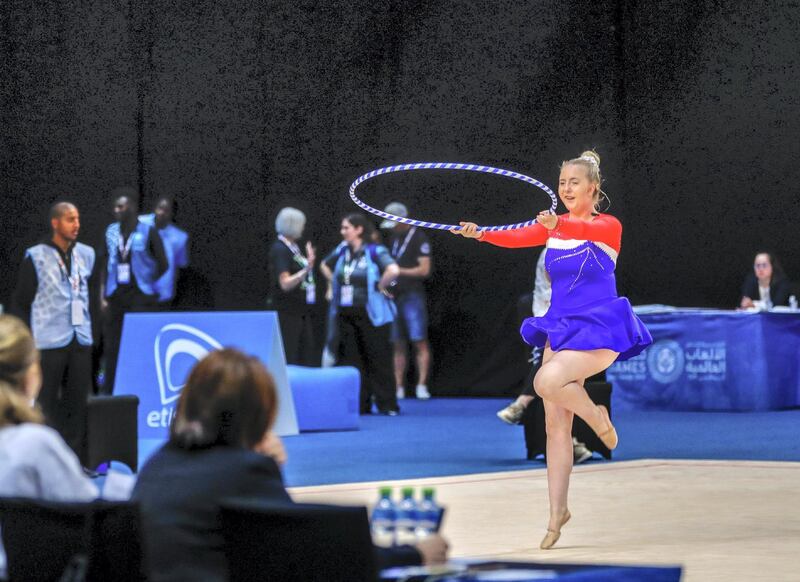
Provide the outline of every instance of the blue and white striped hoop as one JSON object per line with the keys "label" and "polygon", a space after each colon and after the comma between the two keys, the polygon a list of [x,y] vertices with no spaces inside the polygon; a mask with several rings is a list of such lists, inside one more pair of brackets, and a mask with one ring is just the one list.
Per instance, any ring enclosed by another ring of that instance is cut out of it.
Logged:
{"label": "blue and white striped hoop", "polygon": [[[367,205],[355,195],[356,188],[362,183],[376,176],[395,172],[421,170],[460,170],[495,174],[523,181],[538,187],[548,194],[552,201],[549,211],[555,213],[557,202],[556,194],[547,186],[534,178],[509,170],[474,164],[434,162],[423,162],[395,165],[373,170],[357,178],[351,185],[349,189],[349,194],[354,203],[363,209],[382,218],[413,226],[442,230],[461,229],[460,225],[453,225],[422,221],[390,214]],[[535,218],[524,222],[514,224],[478,227],[478,231],[500,231],[517,229],[529,226],[537,222]]]}

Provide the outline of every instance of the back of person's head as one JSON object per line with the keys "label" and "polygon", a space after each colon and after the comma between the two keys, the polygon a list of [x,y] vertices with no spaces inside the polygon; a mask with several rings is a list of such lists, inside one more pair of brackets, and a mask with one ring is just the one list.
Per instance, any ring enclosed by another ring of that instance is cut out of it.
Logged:
{"label": "back of person's head", "polygon": [[212,352],[195,365],[180,396],[176,415],[171,427],[170,442],[184,448],[198,448],[219,445],[251,449],[262,440],[274,422],[277,412],[277,395],[273,378],[259,360],[235,349],[227,348]]}
{"label": "back of person's head", "polygon": [[120,198],[124,197],[128,199],[130,205],[135,208],[138,208],[140,196],[138,188],[126,185],[115,187],[111,192],[111,198],[112,202],[116,202]]}
{"label": "back of person's head", "polygon": [[276,232],[281,235],[294,239],[298,239],[302,236],[306,221],[306,215],[301,211],[291,207],[284,207],[279,212],[276,218],[275,223]]}
{"label": "back of person's head", "polygon": [[26,422],[42,422],[41,414],[31,406],[25,391],[25,378],[30,366],[36,362],[37,352],[33,338],[27,326],[18,318],[8,315],[0,315],[0,428],[11,425],[17,425]]}

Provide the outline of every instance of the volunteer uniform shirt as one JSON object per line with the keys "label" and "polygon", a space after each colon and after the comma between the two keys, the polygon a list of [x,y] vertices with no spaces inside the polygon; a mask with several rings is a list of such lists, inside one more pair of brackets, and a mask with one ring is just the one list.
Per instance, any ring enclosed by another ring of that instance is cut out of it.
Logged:
{"label": "volunteer uniform shirt", "polygon": [[[368,245],[364,244],[356,253],[352,253],[348,247],[344,248],[340,246],[325,257],[324,262],[333,272],[338,285],[343,286],[348,284],[347,274],[349,273],[349,285],[353,286],[353,307],[365,307],[368,299],[367,284],[367,260],[365,255]],[[395,263],[387,248],[382,245],[373,245],[375,249],[373,255],[381,273],[382,274],[388,266]],[[336,268],[340,255],[343,259],[338,269]]]}
{"label": "volunteer uniform shirt", "polygon": [[283,240],[275,240],[271,246],[269,252],[269,292],[270,308],[287,313],[304,314],[313,309],[314,303],[308,302],[311,298],[308,289],[315,285],[314,280],[307,275],[304,281],[288,292],[281,289],[279,279],[281,273],[286,272],[293,275],[302,270],[307,263],[305,258],[299,251],[299,246],[293,251]]}
{"label": "volunteer uniform shirt", "polygon": [[[408,269],[418,267],[420,257],[431,257],[431,245],[427,236],[422,229],[412,227],[408,232],[393,234],[389,242],[389,250],[400,268]],[[424,279],[417,277],[408,277],[400,276],[390,291],[395,295],[399,295],[413,291],[424,292]]]}

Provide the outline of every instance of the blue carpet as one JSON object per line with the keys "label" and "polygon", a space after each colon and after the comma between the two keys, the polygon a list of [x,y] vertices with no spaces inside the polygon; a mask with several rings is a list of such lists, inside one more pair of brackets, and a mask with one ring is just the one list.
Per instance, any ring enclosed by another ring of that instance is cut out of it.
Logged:
{"label": "blue carpet", "polygon": [[[290,457],[284,471],[287,486],[298,486],[367,481],[377,481],[543,468],[541,461],[527,461],[522,428],[509,426],[499,421],[494,414],[509,400],[489,399],[436,399],[422,403],[413,399],[402,402],[403,413],[398,417],[362,416],[360,431],[309,433],[283,439]],[[614,461],[648,458],[671,459],[703,459],[800,461],[800,410],[749,413],[693,412],[624,412],[613,415],[620,437],[620,445],[614,453]],[[140,442],[140,457],[146,459],[158,443]],[[595,463],[606,462],[596,457]]]}
{"label": "blue carpet", "polygon": [[[376,481],[539,468],[545,467],[541,461],[527,461],[522,428],[508,426],[498,420],[494,414],[509,400],[487,399],[437,399],[426,402],[404,400],[402,415],[392,418],[373,416],[362,417],[361,431],[305,434],[284,439],[290,458],[284,472],[288,486],[296,486],[364,481]],[[751,413],[730,413],[630,412],[615,414],[614,418],[620,437],[620,445],[614,453],[614,461],[648,458],[684,459],[777,460],[800,461],[800,410]]]}

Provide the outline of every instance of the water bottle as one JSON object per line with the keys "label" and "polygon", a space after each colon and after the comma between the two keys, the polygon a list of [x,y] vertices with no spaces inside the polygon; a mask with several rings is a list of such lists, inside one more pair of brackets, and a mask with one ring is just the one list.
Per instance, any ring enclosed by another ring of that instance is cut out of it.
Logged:
{"label": "water bottle", "polygon": [[392,491],[391,487],[381,487],[379,490],[379,499],[373,510],[371,520],[371,527],[373,542],[376,546],[383,547],[391,547],[395,541],[395,531],[396,509],[395,505],[391,498]]}
{"label": "water bottle", "polygon": [[789,298],[789,306],[792,311],[798,311],[798,301],[796,296],[792,294]]}
{"label": "water bottle", "polygon": [[435,489],[431,488],[425,488],[422,490],[423,498],[418,506],[418,514],[417,524],[415,532],[417,541],[423,539],[435,533],[438,524],[440,509],[434,498]]}
{"label": "water bottle", "polygon": [[414,489],[410,487],[402,488],[402,499],[397,508],[395,527],[395,543],[399,545],[414,544],[416,540],[416,536],[415,532],[417,523],[417,505],[414,499]]}

